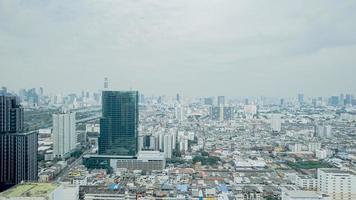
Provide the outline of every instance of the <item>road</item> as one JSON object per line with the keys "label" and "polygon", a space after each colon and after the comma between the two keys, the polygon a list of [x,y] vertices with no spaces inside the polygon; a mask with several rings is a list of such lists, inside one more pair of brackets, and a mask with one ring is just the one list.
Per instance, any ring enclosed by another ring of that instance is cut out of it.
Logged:
{"label": "road", "polygon": [[82,160],[83,156],[91,151],[91,149],[86,150],[88,151],[83,152],[83,154],[74,161],[71,164],[66,167],[58,174],[54,180],[56,182],[60,182],[63,177],[67,176],[70,170],[71,169],[76,166],[80,165]]}

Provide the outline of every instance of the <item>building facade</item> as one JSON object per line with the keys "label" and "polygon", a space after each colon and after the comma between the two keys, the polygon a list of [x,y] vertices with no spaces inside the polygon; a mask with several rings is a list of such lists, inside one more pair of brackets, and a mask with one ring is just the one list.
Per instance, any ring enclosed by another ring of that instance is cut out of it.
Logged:
{"label": "building facade", "polygon": [[75,117],[75,113],[73,112],[63,112],[61,113],[53,114],[53,152],[55,157],[59,158],[63,158],[67,156],[69,156],[70,152],[75,149],[77,141],[76,134],[76,130],[75,126],[76,124]]}
{"label": "building facade", "polygon": [[8,96],[4,95],[0,97],[0,191],[4,190],[23,181],[37,181],[37,140],[38,142],[37,132],[32,132],[24,133],[24,115],[22,106],[18,103],[18,98],[14,96]]}
{"label": "building facade", "polygon": [[138,132],[138,122],[139,118],[138,109],[138,91],[103,91],[102,96],[102,117],[100,120],[100,122],[99,155],[112,155],[135,156],[137,152],[138,146],[137,142]]}
{"label": "building facade", "polygon": [[347,171],[343,171],[339,169],[327,168],[329,169],[318,169],[318,190],[324,193],[329,195],[334,200],[352,200],[356,199],[356,176],[353,172]]}

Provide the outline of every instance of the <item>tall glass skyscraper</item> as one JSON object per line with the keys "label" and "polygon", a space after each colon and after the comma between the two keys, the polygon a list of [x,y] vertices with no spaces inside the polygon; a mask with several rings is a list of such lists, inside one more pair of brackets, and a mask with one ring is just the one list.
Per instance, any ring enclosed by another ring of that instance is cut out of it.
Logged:
{"label": "tall glass skyscraper", "polygon": [[139,117],[138,106],[138,91],[103,91],[102,96],[102,117],[100,120],[100,122],[99,155],[110,155],[131,156],[135,156],[137,152],[138,126]]}

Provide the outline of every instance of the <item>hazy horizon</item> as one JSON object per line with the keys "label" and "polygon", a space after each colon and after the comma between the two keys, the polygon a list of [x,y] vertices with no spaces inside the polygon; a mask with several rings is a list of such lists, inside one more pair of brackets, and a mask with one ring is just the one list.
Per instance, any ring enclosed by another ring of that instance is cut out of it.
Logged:
{"label": "hazy horizon", "polygon": [[42,1],[38,0],[0,0],[0,86],[6,86],[11,90],[43,86],[46,91],[65,92],[102,89],[104,78],[108,76],[111,88],[126,90],[132,88],[146,94],[166,94],[171,95],[178,93],[188,96],[208,96],[215,95],[238,96],[294,96],[298,93],[303,93],[307,96],[328,96],[343,93],[355,94],[356,55],[356,1],[285,1],[279,0],[272,3],[267,1],[213,0],[200,1],[182,0],[135,0],[131,1],[115,0]]}

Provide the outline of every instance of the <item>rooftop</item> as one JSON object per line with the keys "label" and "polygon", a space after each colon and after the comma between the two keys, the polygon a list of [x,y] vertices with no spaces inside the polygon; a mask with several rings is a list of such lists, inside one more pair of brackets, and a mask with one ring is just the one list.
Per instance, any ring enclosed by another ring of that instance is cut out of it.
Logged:
{"label": "rooftop", "polygon": [[323,171],[327,173],[331,173],[344,174],[354,175],[356,174],[351,171],[349,171],[341,170],[337,168],[320,168],[319,170]]}
{"label": "rooftop", "polygon": [[14,198],[15,197],[44,197],[51,193],[53,191],[58,187],[58,185],[53,183],[22,183],[24,184],[19,184],[2,193],[0,193],[0,197]]}
{"label": "rooftop", "polygon": [[314,191],[303,191],[299,190],[301,191],[285,191],[287,196],[289,196],[295,198],[321,198],[322,196],[323,195],[319,193]]}

